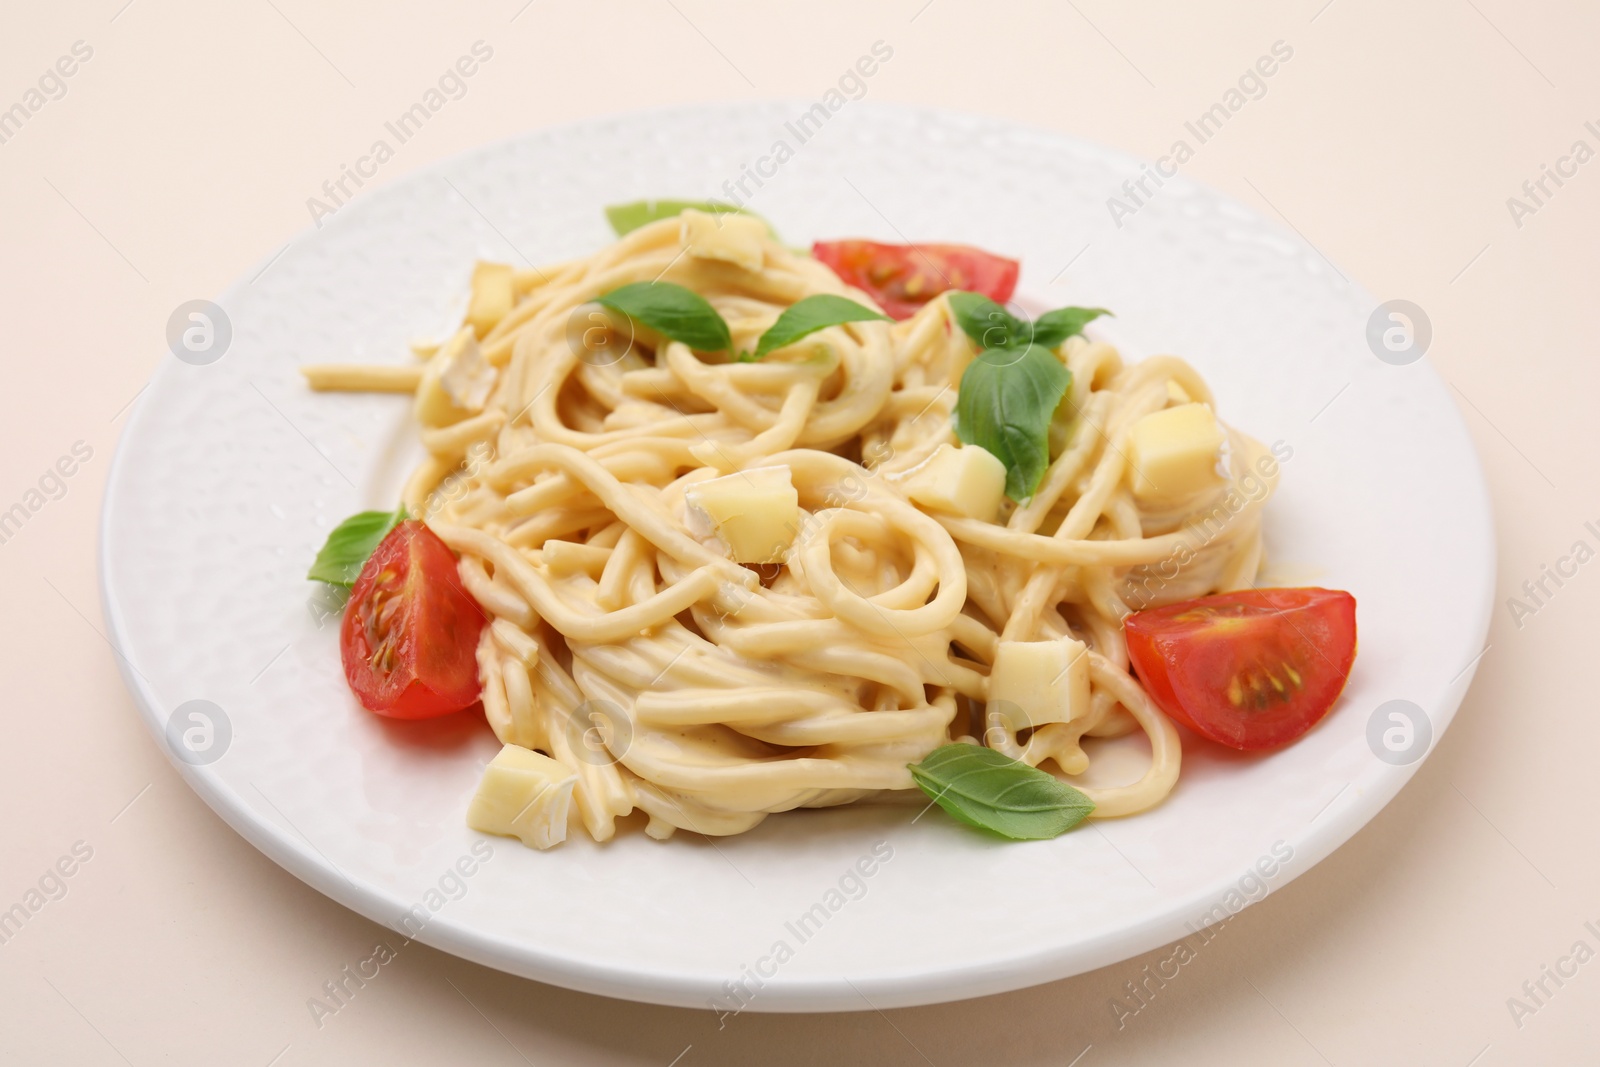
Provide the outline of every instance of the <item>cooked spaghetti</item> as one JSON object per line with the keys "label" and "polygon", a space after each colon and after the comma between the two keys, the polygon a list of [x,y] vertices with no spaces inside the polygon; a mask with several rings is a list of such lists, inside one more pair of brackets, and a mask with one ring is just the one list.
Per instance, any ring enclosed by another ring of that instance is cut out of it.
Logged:
{"label": "cooked spaghetti", "polygon": [[[1128,365],[1111,345],[1075,334],[1053,351],[1071,373],[1042,480],[1025,504],[1007,500],[993,518],[915,502],[908,488],[942,448],[959,448],[951,420],[963,374],[978,352],[941,295],[904,321],[831,325],[756,362],[734,359],[799,299],[829,293],[871,303],[820,262],[761,234],[755,260],[699,246],[686,217],[649,223],[592,256],[538,271],[494,268],[510,300],[475,293],[468,326],[415,367],[308,367],[316,388],[412,391],[428,457],[406,483],[403,502],[458,554],[461,581],[491,618],[477,647],[482,707],[500,741],[549,756],[571,772],[577,819],[596,841],[611,839],[618,819],[641,808],[651,835],[742,833],[776,811],[845,804],[913,786],[907,767],[948,742],[966,740],[1062,775],[1094,800],[1096,817],[1128,815],[1160,803],[1180,774],[1179,735],[1130,673],[1121,620],[1129,611],[1252,585],[1261,556],[1260,512],[1277,469],[1257,442],[1224,427],[1216,477],[1197,490],[1153,503],[1137,489],[1132,428],[1153,412],[1213,402],[1205,382],[1183,360],[1163,355]],[[782,551],[765,564],[737,562],[696,502],[707,483],[730,476],[760,483],[774,467],[786,471],[797,502]],[[1007,642],[1081,641],[1087,665],[1087,701],[1042,718],[995,706],[990,672]],[[708,299],[732,332],[731,353],[700,353],[595,305],[601,294],[648,280],[676,283]],[[1128,784],[1085,784],[1095,740],[1137,732],[1148,738],[1149,766]]]}

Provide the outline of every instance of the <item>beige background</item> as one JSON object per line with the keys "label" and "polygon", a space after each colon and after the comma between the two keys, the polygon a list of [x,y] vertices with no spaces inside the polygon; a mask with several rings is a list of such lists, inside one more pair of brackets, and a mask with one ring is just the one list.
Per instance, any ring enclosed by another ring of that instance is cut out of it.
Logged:
{"label": "beige background", "polygon": [[[0,510],[81,439],[94,455],[0,552],[6,685],[0,758],[0,908],[9,906],[78,840],[94,850],[67,888],[0,950],[0,1059],[25,1064],[674,1063],[1136,1064],[1481,1064],[1593,1062],[1600,962],[1586,965],[1518,1027],[1505,1002],[1600,924],[1593,646],[1600,565],[1585,568],[1519,629],[1503,600],[1600,520],[1594,453],[1596,235],[1600,235],[1600,161],[1585,166],[1518,228],[1505,201],[1600,121],[1599,13],[1569,4],[1474,0],[1048,4],[833,0],[778,7],[721,0],[637,0],[625,3],[483,0],[435,6],[268,0],[78,0],[9,9],[0,22],[0,109],[81,39],[94,55],[0,152],[0,295],[5,343],[0,391]],[[542,987],[414,945],[319,1029],[304,1004],[329,978],[368,955],[381,929],[312,891],[251,849],[186,788],[137,719],[100,630],[95,552],[100,493],[127,405],[163,355],[163,325],[177,303],[215,293],[309,222],[304,200],[467,45],[482,37],[497,57],[380,175],[385,183],[442,156],[539,125],[677,101],[819,94],[876,38],[892,43],[896,57],[870,81],[869,98],[956,106],[1059,129],[1153,158],[1277,39],[1296,56],[1185,171],[1289,222],[1380,298],[1405,297],[1425,307],[1436,331],[1430,357],[1461,399],[1495,497],[1501,599],[1479,675],[1453,728],[1399,799],[1335,856],[1232,922],[1119,1033],[1107,1001],[1160,952],[1049,986],[973,1002],[875,1014],[739,1017],[720,1032],[712,1013],[639,1006]]]}

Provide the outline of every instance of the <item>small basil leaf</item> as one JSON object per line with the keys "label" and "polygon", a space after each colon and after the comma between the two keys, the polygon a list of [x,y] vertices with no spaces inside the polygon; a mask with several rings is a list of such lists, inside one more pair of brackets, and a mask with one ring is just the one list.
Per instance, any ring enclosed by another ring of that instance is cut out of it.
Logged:
{"label": "small basil leaf", "polygon": [[1085,325],[1103,315],[1112,315],[1108,310],[1096,308],[1062,307],[1040,316],[1033,324],[1032,342],[1050,349],[1055,349],[1068,338],[1082,332]]}
{"label": "small basil leaf", "polygon": [[1007,468],[1007,496],[1020,503],[1032,496],[1049,464],[1048,429],[1055,411],[1071,383],[1071,373],[1052,352],[1035,344],[1019,349],[992,349],[981,353],[965,370],[958,388],[955,429],[961,442],[980,446],[1001,460]]}
{"label": "small basil leaf", "polygon": [[950,294],[949,303],[956,322],[981,350],[1011,347],[1027,343],[1029,335],[1028,324],[1014,316],[991,298],[975,292],[958,291]]}
{"label": "small basil leaf", "polygon": [[408,517],[403,505],[393,512],[369,511],[358,513],[344,520],[330,533],[307,575],[308,579],[348,588],[353,584],[371,554],[393,528]]}
{"label": "small basil leaf", "polygon": [[991,749],[963,742],[938,747],[919,764],[908,765],[916,784],[940,807],[961,822],[1017,840],[1051,839],[1083,821],[1095,808],[1089,797],[1049,774]]}
{"label": "small basil leaf", "polygon": [[748,214],[758,218],[753,212],[748,212],[734,205],[713,201],[693,201],[668,199],[654,200],[648,199],[623,204],[611,205],[605,208],[605,214],[616,235],[620,237],[647,224],[666,218],[676,217],[685,210],[696,210],[709,214],[729,213]]}
{"label": "small basil leaf", "polygon": [[623,286],[597,298],[596,302],[693,349],[708,352],[722,351],[731,347],[731,337],[725,321],[703,297],[682,286],[665,282],[639,282]]}
{"label": "small basil leaf", "polygon": [[821,329],[850,322],[867,321],[890,321],[889,317],[846,298],[830,294],[819,294],[804,298],[784,310],[775,322],[761,335],[753,357],[758,361],[774,350],[794,343]]}

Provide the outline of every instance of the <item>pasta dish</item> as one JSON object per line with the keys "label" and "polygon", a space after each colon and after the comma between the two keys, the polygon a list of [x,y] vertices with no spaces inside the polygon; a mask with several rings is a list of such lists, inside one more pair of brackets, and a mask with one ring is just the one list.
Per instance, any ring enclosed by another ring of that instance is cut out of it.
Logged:
{"label": "pasta dish", "polygon": [[[1063,308],[1030,321],[1007,306],[1017,264],[961,246],[818,245],[814,254],[789,248],[752,214],[648,202],[619,240],[587,257],[534,270],[479,263],[462,329],[407,363],[305,367],[314,389],[408,392],[426,457],[406,482],[399,510],[356,515],[331,537],[312,576],[354,586],[342,633],[346,675],[366,708],[408,719],[480,706],[504,749],[487,768],[468,817],[474,826],[548,848],[577,827],[603,842],[635,811],[649,836],[740,834],[778,811],[839,805],[919,787],[958,819],[1015,837],[1049,837],[1084,817],[1128,816],[1163,802],[1179,779],[1183,729],[1242,749],[1270,748],[1310,728],[1333,705],[1354,657],[1353,600],[1324,590],[1256,590],[1264,507],[1286,458],[1219,420],[1207,382],[1175,355],[1128,362],[1090,326],[1099,309]],[[1137,732],[1149,745],[1143,773],[1117,785],[1084,780],[1103,740]],[[1054,832],[1022,833],[1042,815],[1056,819]]]}

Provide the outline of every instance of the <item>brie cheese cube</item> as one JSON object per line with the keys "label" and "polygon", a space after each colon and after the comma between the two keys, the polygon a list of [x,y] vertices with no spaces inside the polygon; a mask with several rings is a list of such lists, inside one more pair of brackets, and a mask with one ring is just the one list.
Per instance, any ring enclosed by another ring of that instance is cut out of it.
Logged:
{"label": "brie cheese cube", "polygon": [[942,444],[928,459],[910,471],[902,484],[907,496],[914,502],[933,510],[989,522],[996,521],[1005,493],[1007,469],[1000,460],[983,448],[973,445],[958,447]]}
{"label": "brie cheese cube", "polygon": [[1128,437],[1128,455],[1133,492],[1141,502],[1171,503],[1220,484],[1219,467],[1224,439],[1223,430],[1208,406],[1196,403],[1188,403],[1148,414],[1133,424]]}
{"label": "brie cheese cube", "polygon": [[482,832],[516,837],[529,847],[547,849],[565,840],[576,775],[557,761],[532,750],[509,744],[488,764],[467,812],[467,825]]}
{"label": "brie cheese cube", "polygon": [[478,338],[486,336],[495,325],[511,311],[514,301],[513,270],[510,265],[482,262],[475,264],[471,285],[471,296],[466,319]]}
{"label": "brie cheese cube", "polygon": [[497,378],[497,369],[485,359],[470,327],[464,327],[427,362],[415,395],[414,408],[415,416],[421,425],[435,428],[454,424],[483,410]]}
{"label": "brie cheese cube", "polygon": [[688,208],[681,215],[681,241],[691,257],[723,261],[753,272],[762,269],[767,228],[763,222],[751,216],[734,213],[709,214]]}
{"label": "brie cheese cube", "polygon": [[1090,698],[1089,660],[1086,644],[1068,636],[1039,641],[1000,641],[989,679],[988,713],[999,717],[1013,731],[1059,722],[1069,722],[1088,713]]}
{"label": "brie cheese cube", "polygon": [[781,563],[800,528],[798,497],[788,465],[749,469],[695,484],[686,490],[689,526],[701,538],[714,533],[734,561],[741,563]]}

